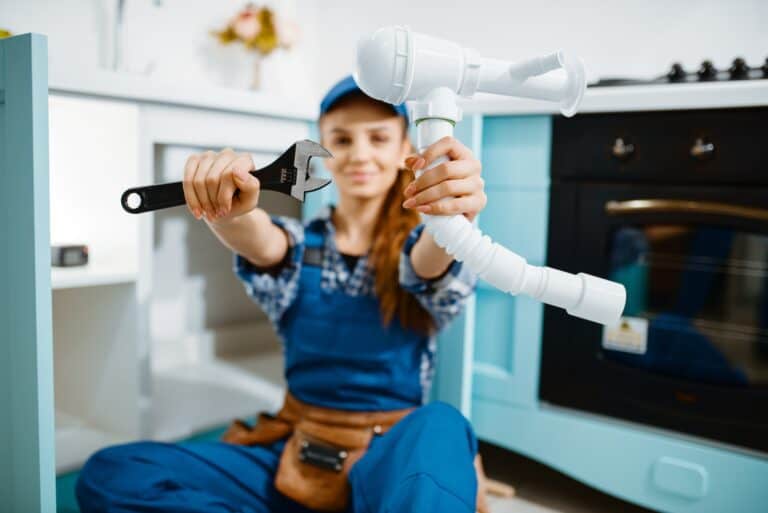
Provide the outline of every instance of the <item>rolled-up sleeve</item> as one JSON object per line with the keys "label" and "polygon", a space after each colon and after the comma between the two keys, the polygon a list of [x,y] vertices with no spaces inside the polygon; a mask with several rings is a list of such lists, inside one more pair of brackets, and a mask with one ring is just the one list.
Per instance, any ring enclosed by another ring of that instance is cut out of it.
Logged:
{"label": "rolled-up sleeve", "polygon": [[243,282],[246,292],[263,310],[273,324],[277,326],[282,316],[288,309],[296,298],[298,291],[299,279],[304,249],[304,230],[301,222],[296,219],[280,216],[271,216],[272,222],[284,230],[289,236],[289,254],[281,267],[274,273],[267,269],[257,268],[240,255],[235,254],[234,272]]}
{"label": "rolled-up sleeve", "polygon": [[432,316],[438,329],[442,329],[461,312],[467,300],[473,294],[477,279],[476,275],[460,262],[453,260],[448,269],[442,276],[432,279],[425,279],[418,276],[413,267],[410,256],[413,248],[424,228],[424,224],[420,224],[412,230],[404,245],[401,255],[399,267],[399,279],[401,287],[415,296],[420,303]]}

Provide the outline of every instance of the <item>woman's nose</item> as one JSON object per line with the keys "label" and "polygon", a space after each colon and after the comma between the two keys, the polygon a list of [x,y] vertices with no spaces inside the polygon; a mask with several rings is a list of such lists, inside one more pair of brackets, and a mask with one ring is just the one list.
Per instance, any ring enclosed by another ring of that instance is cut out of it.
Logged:
{"label": "woman's nose", "polygon": [[370,145],[365,141],[356,140],[352,143],[350,155],[350,160],[359,162],[360,161],[366,161],[370,159],[371,154],[370,149],[371,151]]}

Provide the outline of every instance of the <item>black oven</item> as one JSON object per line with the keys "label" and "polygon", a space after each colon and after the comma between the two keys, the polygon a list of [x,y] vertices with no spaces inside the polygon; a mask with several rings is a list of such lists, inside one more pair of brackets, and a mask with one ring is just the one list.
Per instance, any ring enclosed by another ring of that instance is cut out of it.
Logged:
{"label": "black oven", "polygon": [[619,281],[628,289],[625,316],[617,326],[606,327],[570,317],[562,311],[549,307],[545,310],[539,396],[545,402],[607,415],[768,453],[768,128],[767,108],[583,115],[554,121],[548,252],[548,265],[572,272],[581,271]]}

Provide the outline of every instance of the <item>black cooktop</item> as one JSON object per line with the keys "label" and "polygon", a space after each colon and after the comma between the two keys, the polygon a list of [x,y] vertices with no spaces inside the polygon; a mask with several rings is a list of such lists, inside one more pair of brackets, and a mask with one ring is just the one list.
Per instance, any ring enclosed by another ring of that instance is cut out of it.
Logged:
{"label": "black cooktop", "polygon": [[686,71],[680,63],[674,63],[666,74],[654,78],[646,79],[615,77],[607,77],[589,85],[591,87],[645,85],[670,84],[683,84],[751,80],[768,79],[768,57],[761,66],[750,67],[743,58],[735,58],[728,69],[717,69],[709,59],[704,61],[696,71]]}

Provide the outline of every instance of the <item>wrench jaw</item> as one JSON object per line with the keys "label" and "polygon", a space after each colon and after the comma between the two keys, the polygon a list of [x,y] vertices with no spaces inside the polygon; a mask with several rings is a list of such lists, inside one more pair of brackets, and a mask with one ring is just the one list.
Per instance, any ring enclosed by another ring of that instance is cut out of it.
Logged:
{"label": "wrench jaw", "polygon": [[318,178],[310,175],[309,171],[311,158],[316,157],[325,158],[332,157],[331,153],[319,144],[310,140],[303,140],[294,144],[292,148],[294,155],[294,165],[297,173],[296,184],[291,187],[290,195],[302,202],[305,200],[305,193],[317,190],[329,184],[332,180]]}
{"label": "wrench jaw", "polygon": [[324,179],[312,176],[310,176],[306,181],[305,189],[305,193],[308,192],[312,192],[320,189],[324,187],[330,183],[332,179]]}

